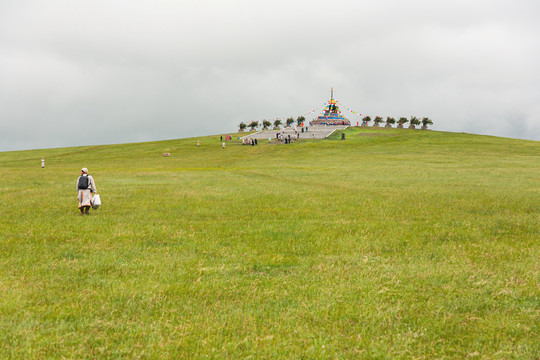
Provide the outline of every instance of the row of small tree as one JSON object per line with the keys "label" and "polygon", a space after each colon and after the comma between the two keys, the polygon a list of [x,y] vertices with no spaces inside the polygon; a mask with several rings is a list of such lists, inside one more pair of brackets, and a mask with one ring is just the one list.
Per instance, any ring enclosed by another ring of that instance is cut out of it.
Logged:
{"label": "row of small tree", "polygon": [[[384,121],[382,117],[376,116],[373,120],[374,125],[372,126],[376,127],[380,126],[380,124],[384,122],[386,123],[385,127],[392,127],[392,125],[397,123],[399,128],[403,128],[406,123],[410,123],[409,128],[415,128],[416,125],[422,124],[422,129],[427,129],[427,126],[433,124],[432,120],[427,117],[422,118],[422,120],[418,119],[419,118],[413,116],[410,120],[405,117],[401,117],[396,122],[396,119],[392,117],[387,117],[386,121]],[[362,126],[368,126],[372,120],[370,116],[365,116],[362,120]]]}
{"label": "row of small tree", "polygon": [[[410,120],[405,117],[400,117],[396,122],[396,119],[392,117],[387,117],[385,121],[379,116],[377,116],[372,120],[370,116],[366,116],[362,118],[362,126],[368,126],[371,121],[373,121],[373,127],[379,127],[381,123],[385,122],[386,126],[384,127],[392,127],[392,125],[398,123],[397,128],[403,128],[406,123],[410,124],[409,128],[415,128],[416,125],[422,124],[422,129],[427,129],[427,126],[433,124],[432,120],[426,117],[421,120],[413,116]],[[252,121],[251,123],[247,124],[243,122],[239,125],[240,130],[242,133],[248,126],[253,131],[259,127],[260,125],[259,121]],[[295,121],[299,126],[305,122],[305,117],[299,116],[296,120],[292,117],[286,119],[286,126],[291,126]],[[266,120],[262,120],[263,130],[268,130],[272,126],[272,122]],[[273,122],[274,129],[279,129],[283,122],[279,119],[277,119]]]}
{"label": "row of small tree", "polygon": [[[274,125],[274,129],[279,129],[283,123],[280,119],[276,119],[273,123],[266,120],[262,120],[263,130],[268,130],[272,124]],[[259,121],[253,121],[248,124],[244,123],[245,122],[240,123],[239,127],[241,132],[245,130],[248,126],[253,131],[260,126]],[[286,119],[286,126],[291,126],[295,122],[300,126],[305,121],[305,117],[299,116],[296,120],[292,117]]]}

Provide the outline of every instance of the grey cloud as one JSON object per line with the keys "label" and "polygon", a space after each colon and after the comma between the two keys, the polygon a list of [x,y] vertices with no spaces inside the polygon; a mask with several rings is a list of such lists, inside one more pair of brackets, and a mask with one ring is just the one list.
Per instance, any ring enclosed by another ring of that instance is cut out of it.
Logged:
{"label": "grey cloud", "polygon": [[[343,104],[361,113],[386,116],[430,116],[439,130],[459,131],[540,140],[540,111],[537,101],[540,96],[539,44],[540,26],[534,17],[540,8],[534,1],[456,1],[445,3],[422,0],[402,1],[226,1],[177,2],[173,1],[104,1],[82,2],[52,0],[48,1],[3,1],[0,10],[0,104],[2,108],[0,150],[136,141],[193,136],[234,131],[240,121],[300,115],[326,101],[331,85]],[[80,138],[79,124],[89,124],[100,137]]]}

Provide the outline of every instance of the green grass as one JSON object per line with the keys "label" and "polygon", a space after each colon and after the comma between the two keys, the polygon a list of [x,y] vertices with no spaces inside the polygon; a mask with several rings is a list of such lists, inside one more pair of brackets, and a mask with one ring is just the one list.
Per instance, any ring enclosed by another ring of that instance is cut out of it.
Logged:
{"label": "green grass", "polygon": [[[536,359],[540,357],[540,142],[443,132],[349,128],[343,142],[338,132],[329,139],[284,145],[263,143],[252,148],[233,141],[223,150],[218,136],[202,138],[197,149],[196,138],[147,143],[9,152],[0,152],[0,358],[64,358],[365,359]],[[93,174],[104,205],[89,216],[78,216],[75,182],[83,165]],[[40,157],[46,157],[46,169],[40,169]],[[160,156],[170,151],[170,159]]]}

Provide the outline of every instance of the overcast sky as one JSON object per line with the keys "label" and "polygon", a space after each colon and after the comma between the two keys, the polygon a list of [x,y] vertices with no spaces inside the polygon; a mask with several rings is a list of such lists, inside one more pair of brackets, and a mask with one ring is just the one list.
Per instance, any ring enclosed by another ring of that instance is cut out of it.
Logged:
{"label": "overcast sky", "polygon": [[[234,132],[240,122],[296,116],[309,112],[328,100],[332,86],[341,105],[369,116],[427,116],[433,120],[435,130],[464,132],[540,140],[540,2],[536,0],[408,0],[335,0],[331,1],[307,0],[203,0],[193,1],[139,0],[0,0],[0,151],[168,139]],[[345,116],[355,123],[359,117],[345,112]]]}

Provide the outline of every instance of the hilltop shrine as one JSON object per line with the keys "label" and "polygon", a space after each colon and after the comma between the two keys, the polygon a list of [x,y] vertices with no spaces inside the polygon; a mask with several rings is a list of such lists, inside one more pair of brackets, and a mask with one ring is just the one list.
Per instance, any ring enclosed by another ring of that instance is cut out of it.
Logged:
{"label": "hilltop shrine", "polygon": [[327,103],[323,112],[315,119],[310,122],[311,125],[351,125],[350,121],[342,116],[338,106],[337,101],[333,97],[333,87],[331,90],[331,99]]}

